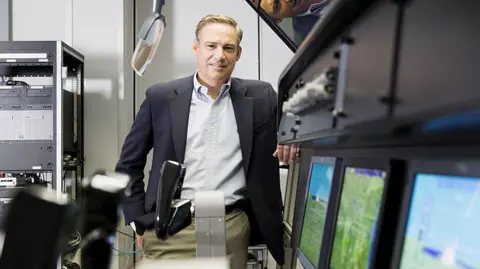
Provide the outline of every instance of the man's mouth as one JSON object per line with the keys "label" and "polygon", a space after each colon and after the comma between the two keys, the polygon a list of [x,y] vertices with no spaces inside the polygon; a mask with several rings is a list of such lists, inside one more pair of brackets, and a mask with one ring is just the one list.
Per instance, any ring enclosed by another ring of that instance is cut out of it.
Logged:
{"label": "man's mouth", "polygon": [[226,68],[228,66],[222,65],[211,64],[212,67],[222,69],[222,68]]}

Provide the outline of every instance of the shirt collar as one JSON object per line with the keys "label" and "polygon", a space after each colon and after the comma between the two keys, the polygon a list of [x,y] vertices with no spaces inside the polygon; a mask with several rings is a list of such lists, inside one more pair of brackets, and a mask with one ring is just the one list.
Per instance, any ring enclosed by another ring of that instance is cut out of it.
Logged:
{"label": "shirt collar", "polygon": [[323,0],[323,1],[316,3],[312,4],[307,11],[297,15],[298,17],[303,16],[314,15],[319,16],[321,13],[329,3],[329,1],[327,0]]}
{"label": "shirt collar", "polygon": [[[198,80],[197,75],[198,71],[196,71],[193,77],[194,89],[197,93],[202,93],[200,92],[205,91],[203,94],[207,94],[207,88],[200,84],[200,83]],[[220,91],[220,94],[222,94],[229,91],[231,87],[231,78],[229,78],[229,79],[226,83],[222,85],[222,87]]]}

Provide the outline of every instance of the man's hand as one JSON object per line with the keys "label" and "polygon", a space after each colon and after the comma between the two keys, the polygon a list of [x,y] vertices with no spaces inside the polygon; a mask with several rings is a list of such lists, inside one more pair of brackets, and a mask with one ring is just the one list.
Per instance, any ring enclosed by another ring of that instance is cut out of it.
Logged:
{"label": "man's hand", "polygon": [[136,241],[139,248],[139,249],[143,249],[143,236],[136,235]]}
{"label": "man's hand", "polygon": [[277,148],[273,155],[273,156],[278,158],[280,162],[285,163],[283,164],[288,164],[294,161],[295,161],[297,155],[298,149],[298,148],[297,144],[291,144],[287,145],[277,145]]}

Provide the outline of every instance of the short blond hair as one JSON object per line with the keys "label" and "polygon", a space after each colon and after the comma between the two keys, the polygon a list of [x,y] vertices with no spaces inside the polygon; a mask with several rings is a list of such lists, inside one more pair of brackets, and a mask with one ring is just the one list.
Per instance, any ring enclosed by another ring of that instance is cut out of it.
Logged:
{"label": "short blond hair", "polygon": [[217,23],[226,24],[232,26],[236,29],[237,35],[237,45],[240,45],[241,42],[243,37],[243,31],[234,18],[228,16],[222,15],[214,15],[210,14],[202,18],[199,22],[196,27],[195,34],[196,39],[199,40],[199,35],[204,26],[211,23]]}

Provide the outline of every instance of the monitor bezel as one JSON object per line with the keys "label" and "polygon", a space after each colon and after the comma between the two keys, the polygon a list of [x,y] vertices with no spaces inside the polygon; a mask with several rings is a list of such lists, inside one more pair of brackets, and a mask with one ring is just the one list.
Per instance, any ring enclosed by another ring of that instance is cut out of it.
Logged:
{"label": "monitor bezel", "polygon": [[391,269],[399,269],[401,265],[401,261],[403,252],[405,234],[409,217],[411,202],[417,174],[431,174],[466,177],[476,177],[480,179],[480,161],[476,160],[411,160],[409,166],[407,180],[404,191],[403,198],[401,205],[398,227],[394,244],[394,249],[392,257]]}
{"label": "monitor bezel", "polygon": [[316,155],[312,155],[310,158],[310,163],[308,167],[308,175],[305,187],[302,194],[302,198],[303,203],[299,208],[301,211],[299,215],[302,216],[298,219],[301,228],[303,228],[305,214],[306,204],[308,197],[308,193],[310,185],[312,169],[314,164],[321,164],[332,165],[333,169],[332,180],[332,187],[330,191],[325,224],[323,233],[321,246],[319,250],[319,257],[318,266],[316,267],[309,261],[303,253],[300,248],[301,239],[302,235],[302,229],[299,230],[298,239],[298,245],[296,249],[296,256],[302,265],[304,269],[313,269],[322,268],[321,265],[322,257],[321,255],[325,240],[326,230],[327,225],[328,221],[328,213],[330,206],[330,200],[332,197],[333,190],[336,174],[337,176],[337,169],[339,162],[338,158],[332,157],[328,157]]}
{"label": "monitor bezel", "polygon": [[[296,205],[295,207],[296,198],[298,187],[298,181],[301,167],[301,163],[299,159],[297,159],[289,165],[287,178],[286,183],[285,195],[284,200],[284,213],[283,220],[285,224],[289,226],[290,232],[291,234],[295,218],[295,211]],[[291,215],[291,220],[290,218]]]}
{"label": "monitor bezel", "polygon": [[395,223],[399,213],[395,211],[395,207],[399,205],[399,199],[401,199],[401,192],[399,195],[397,190],[402,188],[405,168],[405,162],[400,160],[380,158],[346,158],[342,161],[337,182],[338,189],[335,194],[335,200],[331,199],[329,210],[332,214],[329,224],[329,229],[330,235],[328,238],[328,252],[324,254],[325,259],[323,268],[330,268],[330,264],[332,256],[335,233],[339,210],[341,197],[346,169],[350,167],[366,169],[380,170],[385,172],[385,184],[381,199],[381,206],[378,215],[378,220],[375,236],[375,240],[373,244],[373,255],[374,259],[369,269],[378,268],[384,268],[385,264],[390,264],[390,258],[379,258],[379,255],[389,251],[388,243],[391,243],[394,236],[391,235],[391,229],[396,227]]}

